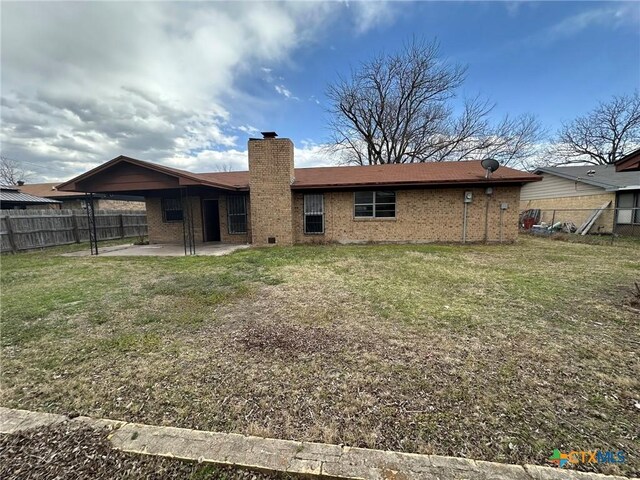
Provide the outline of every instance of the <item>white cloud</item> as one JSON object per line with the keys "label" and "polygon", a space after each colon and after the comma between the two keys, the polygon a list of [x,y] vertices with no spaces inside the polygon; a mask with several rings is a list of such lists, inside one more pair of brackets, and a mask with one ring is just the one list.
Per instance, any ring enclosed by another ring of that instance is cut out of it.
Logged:
{"label": "white cloud", "polygon": [[[248,170],[248,150],[230,149],[223,151],[218,151],[208,150],[200,152],[192,156],[177,156],[166,161],[167,165],[195,172],[213,172],[222,170],[237,171]],[[294,152],[294,160],[296,168],[324,166],[336,165],[338,163],[335,158],[328,154],[325,146],[321,144],[317,144],[311,141],[301,141],[300,146],[296,146]]]}
{"label": "white cloud", "polygon": [[[191,155],[190,151],[233,149],[240,137],[233,132],[251,133],[258,130],[248,125],[236,125],[227,103],[233,97],[233,108],[252,100],[245,94],[235,91],[234,78],[256,63],[277,64],[284,61],[312,35],[331,13],[325,4],[306,3],[302,4],[258,3],[250,6],[227,3],[104,3],[24,3],[2,4],[2,126],[0,131],[3,153],[41,167],[37,173],[43,178],[66,178],[121,153],[156,161]],[[285,88],[280,94],[294,96]]]}
{"label": "white cloud", "polygon": [[589,28],[596,27],[601,27],[615,29],[625,25],[630,25],[636,28],[640,21],[640,4],[631,2],[623,2],[619,3],[613,3],[600,7],[588,9],[574,15],[568,16],[551,26],[524,40],[528,43],[543,44],[547,45],[555,42],[559,40],[573,36]]}
{"label": "white cloud", "polygon": [[274,88],[277,93],[283,96],[288,99],[297,100],[299,100],[299,98],[293,95],[291,91],[287,89],[284,85],[275,85]]}
{"label": "white cloud", "polygon": [[397,12],[393,5],[394,2],[382,1],[370,1],[358,0],[360,1],[348,2],[346,3],[353,11],[353,22],[357,33],[362,34],[374,28],[392,23],[395,19]]}
{"label": "white cloud", "polygon": [[238,130],[248,135],[256,135],[260,133],[259,129],[250,125],[241,125],[237,127],[237,131]]}
{"label": "white cloud", "polygon": [[[238,112],[253,112],[263,101],[237,89],[239,76],[257,74],[270,78],[279,94],[288,99],[298,98],[273,76],[273,71],[291,64],[292,55],[310,42],[344,11],[344,4],[329,2],[256,3],[232,2],[146,2],[133,4],[124,2],[4,2],[1,19],[2,95],[0,136],[3,154],[23,161],[35,170],[37,179],[63,180],[122,153],[160,163],[206,155],[215,160],[226,149],[234,159],[244,138],[257,132]],[[371,6],[358,2],[349,6],[353,21],[361,32],[381,23],[373,11],[384,12],[384,5]]]}

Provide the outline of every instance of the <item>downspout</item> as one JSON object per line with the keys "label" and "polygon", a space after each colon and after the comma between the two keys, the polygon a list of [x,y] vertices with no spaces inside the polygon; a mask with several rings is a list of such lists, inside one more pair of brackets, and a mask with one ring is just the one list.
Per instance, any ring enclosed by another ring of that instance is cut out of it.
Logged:
{"label": "downspout", "polygon": [[485,223],[484,242],[488,244],[488,219],[490,203],[490,198],[493,193],[493,189],[491,187],[487,187],[485,191],[486,196],[485,215]]}
{"label": "downspout", "polygon": [[467,227],[467,214],[468,202],[467,202],[463,200],[463,206],[464,204],[463,213],[463,224],[462,243],[466,243]]}

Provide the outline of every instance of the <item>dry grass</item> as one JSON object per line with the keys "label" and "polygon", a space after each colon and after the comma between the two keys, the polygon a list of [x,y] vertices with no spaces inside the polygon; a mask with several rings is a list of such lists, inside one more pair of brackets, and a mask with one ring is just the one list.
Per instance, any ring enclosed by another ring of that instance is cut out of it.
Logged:
{"label": "dry grass", "polygon": [[279,248],[242,251],[227,257],[157,259],[61,258],[46,254],[2,258],[3,385],[2,404],[6,406],[205,429],[512,462],[543,464],[554,449],[625,449],[629,461],[618,467],[598,465],[599,472],[639,473],[638,404],[640,400],[640,323],[628,303],[633,297],[633,282],[640,279],[640,249],[637,244],[583,245],[526,237],[515,246],[384,246]]}

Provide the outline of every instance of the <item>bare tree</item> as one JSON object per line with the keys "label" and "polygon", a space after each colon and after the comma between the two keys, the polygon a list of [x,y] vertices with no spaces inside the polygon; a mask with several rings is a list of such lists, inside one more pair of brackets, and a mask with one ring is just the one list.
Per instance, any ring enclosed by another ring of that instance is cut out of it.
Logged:
{"label": "bare tree", "polygon": [[216,163],[214,166],[214,170],[217,172],[231,172],[236,170],[231,162],[224,162],[222,163]]}
{"label": "bare tree", "polygon": [[552,164],[586,163],[600,165],[612,164],[631,150],[640,146],[640,97],[637,91],[629,95],[614,96],[607,102],[602,102],[591,111],[562,126],[558,133],[549,153]]}
{"label": "bare tree", "polygon": [[17,185],[19,181],[27,181],[30,175],[28,171],[26,171],[18,161],[4,156],[0,156],[0,184],[5,185]]}
{"label": "bare tree", "polygon": [[328,87],[331,119],[330,124],[334,149],[343,154],[347,163],[366,164],[401,163],[455,160],[478,158],[490,155],[504,163],[520,161],[528,156],[541,133],[537,120],[530,115],[514,118],[507,116],[495,125],[489,120],[495,105],[478,97],[464,101],[463,113],[455,116],[451,103],[465,78],[466,68],[443,61],[439,56],[438,44],[414,40],[397,53],[379,55]]}

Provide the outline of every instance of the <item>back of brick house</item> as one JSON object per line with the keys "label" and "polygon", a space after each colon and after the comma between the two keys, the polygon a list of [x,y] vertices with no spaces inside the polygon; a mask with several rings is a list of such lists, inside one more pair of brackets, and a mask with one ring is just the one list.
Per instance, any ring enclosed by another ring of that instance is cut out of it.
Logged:
{"label": "back of brick house", "polygon": [[150,243],[182,243],[187,236],[192,236],[195,242],[251,243],[255,245],[288,245],[305,243],[412,242],[514,242],[518,233],[518,210],[522,185],[539,180],[539,176],[504,167],[489,175],[477,161],[338,167],[294,168],[294,143],[288,138],[277,138],[274,132],[265,132],[264,138],[248,140],[248,172],[193,173],[122,156],[58,186],[60,190],[145,196]]}

